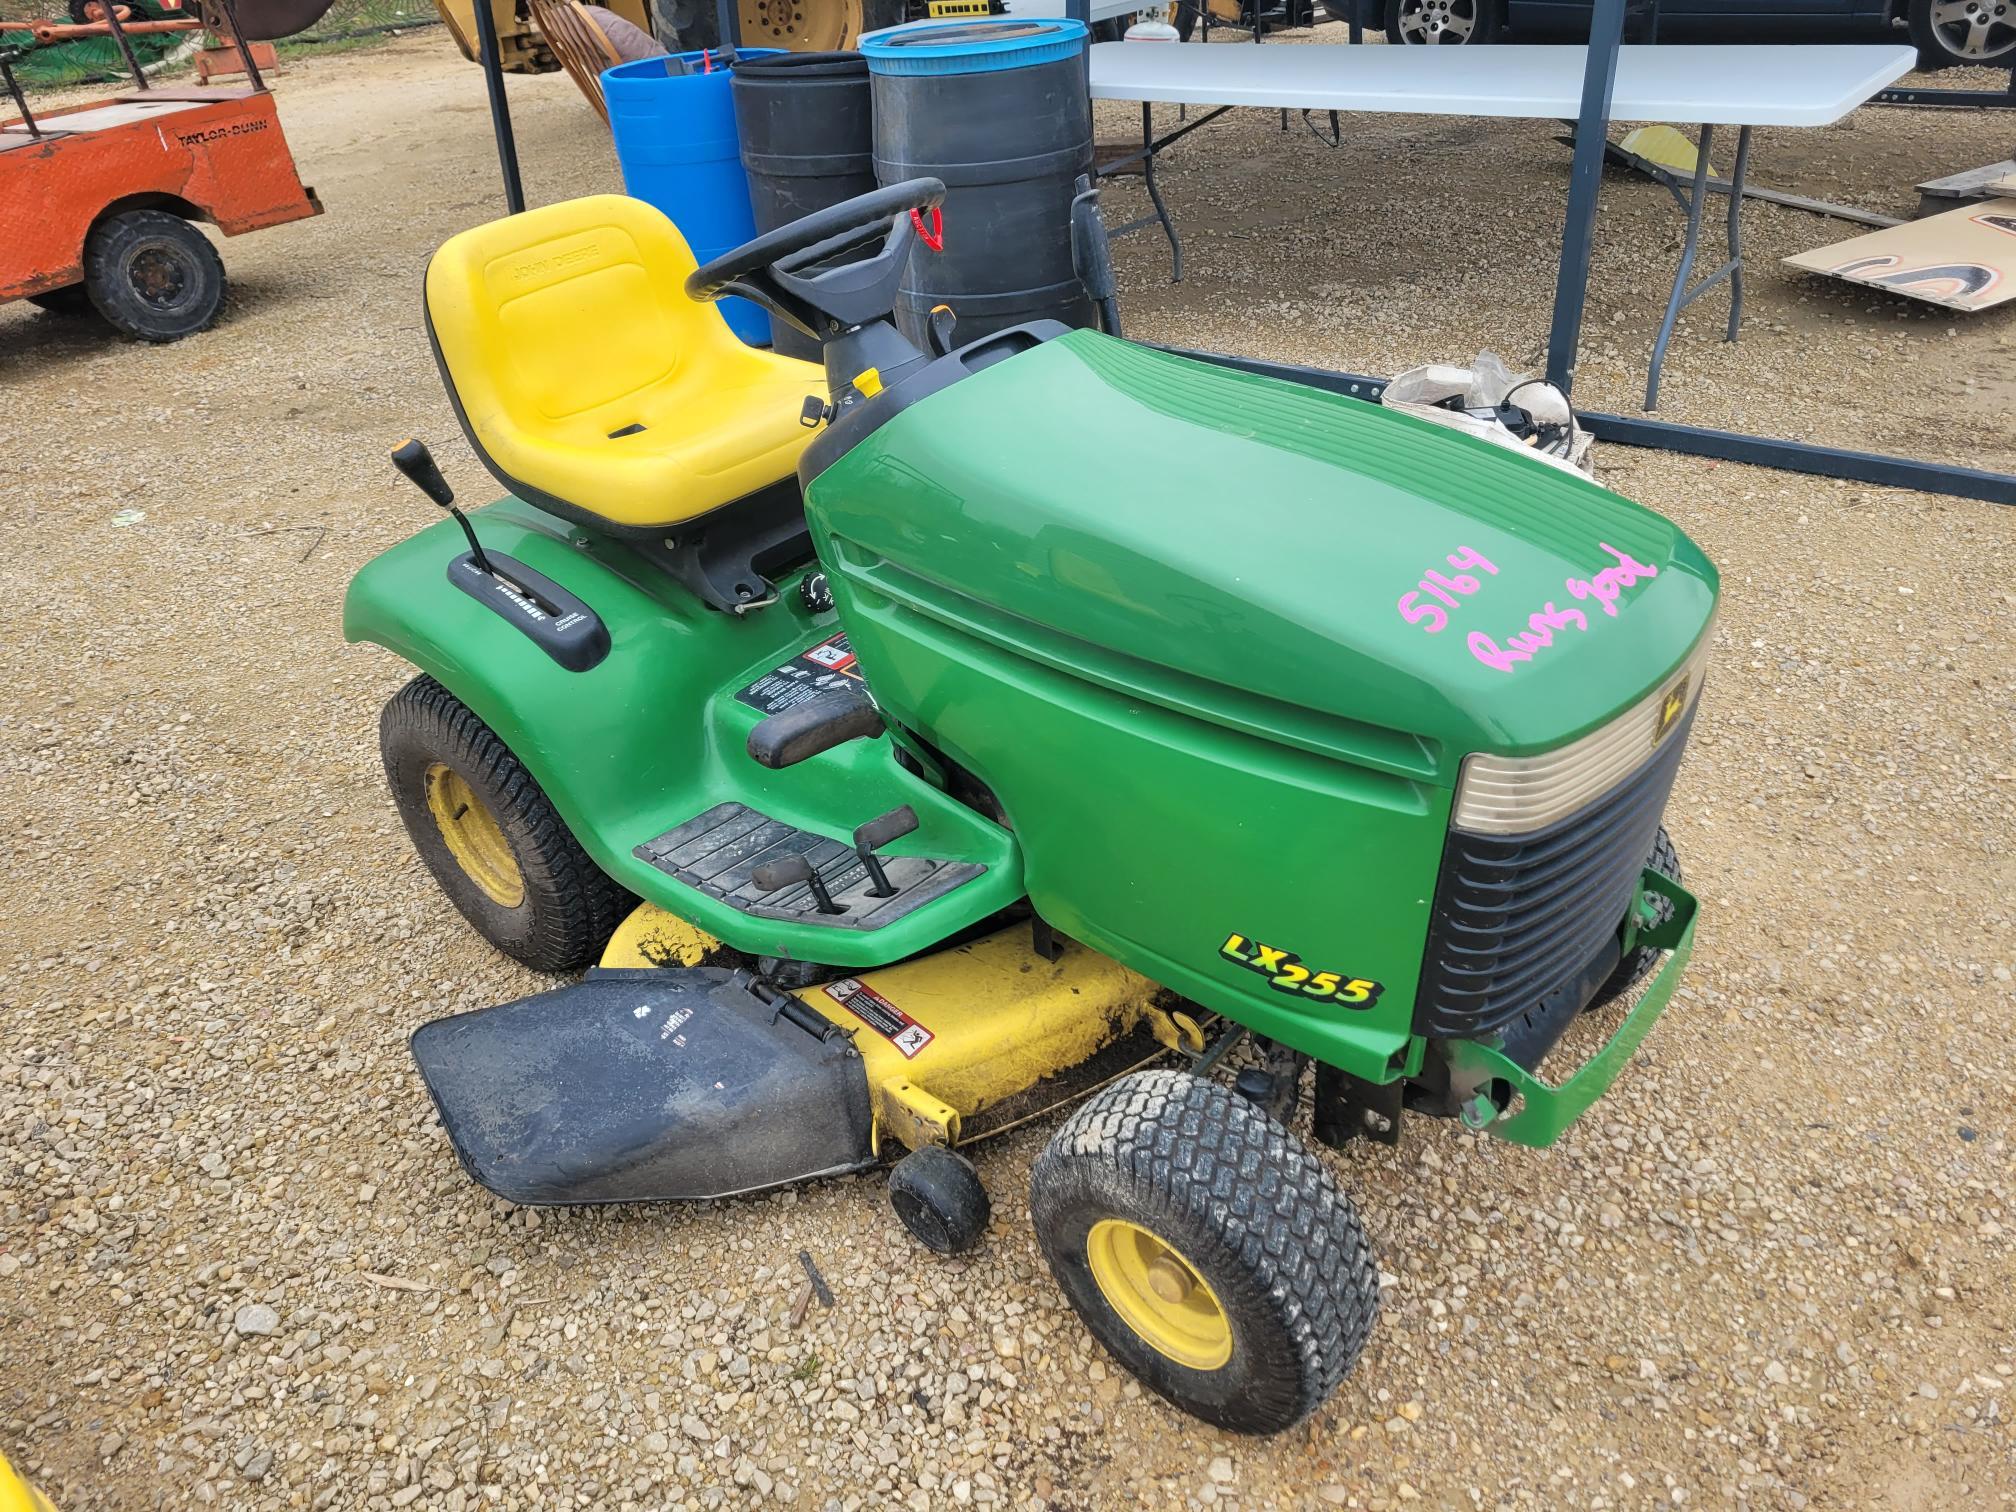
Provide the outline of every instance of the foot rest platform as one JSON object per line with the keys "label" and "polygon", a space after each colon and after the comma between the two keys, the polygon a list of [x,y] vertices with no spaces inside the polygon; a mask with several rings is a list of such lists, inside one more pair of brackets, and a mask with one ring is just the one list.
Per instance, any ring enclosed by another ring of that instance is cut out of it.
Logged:
{"label": "foot rest platform", "polygon": [[[844,842],[792,827],[739,803],[727,801],[635,848],[633,854],[671,877],[753,917],[857,931],[872,931],[903,917],[986,872],[983,864],[904,856],[879,856],[895,893],[878,898],[869,891],[874,882],[853,848]],[[754,869],[792,855],[805,855],[841,913],[823,913],[809,884],[800,882],[765,893],[753,880]]]}

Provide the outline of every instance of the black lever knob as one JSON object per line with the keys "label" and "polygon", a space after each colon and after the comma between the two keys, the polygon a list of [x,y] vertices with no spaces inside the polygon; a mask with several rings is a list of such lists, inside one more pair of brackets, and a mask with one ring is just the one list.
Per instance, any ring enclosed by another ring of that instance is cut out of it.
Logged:
{"label": "black lever knob", "polygon": [[857,828],[854,837],[856,851],[873,881],[869,894],[881,898],[893,897],[897,890],[891,883],[880,859],[873,852],[892,841],[913,832],[920,826],[918,818],[912,806],[903,805]]}
{"label": "black lever knob", "polygon": [[952,337],[956,322],[956,316],[951,306],[942,303],[933,307],[928,316],[928,337],[935,356],[947,356],[952,351]]}
{"label": "black lever knob", "polygon": [[764,863],[752,869],[750,878],[756,887],[766,894],[801,883],[809,885],[820,913],[833,914],[844,912],[844,908],[835,902],[824,882],[807,856],[797,853]]}
{"label": "black lever knob", "polygon": [[467,541],[474,564],[486,574],[504,581],[488,559],[469,521],[455,505],[453,492],[424,442],[410,437],[390,453],[394,466],[436,504],[455,519]]}
{"label": "black lever knob", "polygon": [[445,510],[453,507],[454,494],[423,441],[409,438],[392,451],[391,459],[395,467],[426,494],[437,505]]}

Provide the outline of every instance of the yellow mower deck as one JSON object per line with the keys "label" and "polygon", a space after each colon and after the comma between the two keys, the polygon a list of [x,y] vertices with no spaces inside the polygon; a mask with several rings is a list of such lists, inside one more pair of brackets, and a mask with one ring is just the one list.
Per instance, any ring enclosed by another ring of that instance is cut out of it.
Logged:
{"label": "yellow mower deck", "polygon": [[[929,1144],[966,1145],[1060,1106],[1179,1047],[1201,1049],[1203,1034],[1189,1015],[1158,1004],[1156,984],[1096,952],[1068,941],[1054,963],[1032,952],[1027,928],[1012,928],[914,960],[794,992],[800,1000],[848,1033],[863,1059],[874,1104],[874,1136],[878,1154],[886,1137],[911,1150]],[[694,965],[718,952],[719,944],[679,918],[648,904],[635,910],[612,937],[600,963],[604,968]]]}

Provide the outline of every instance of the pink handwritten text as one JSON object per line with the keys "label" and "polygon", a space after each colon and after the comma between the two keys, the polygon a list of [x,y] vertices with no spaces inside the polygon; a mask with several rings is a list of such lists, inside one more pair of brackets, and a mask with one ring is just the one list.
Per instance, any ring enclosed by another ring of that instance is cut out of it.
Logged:
{"label": "pink handwritten text", "polygon": [[[1583,632],[1589,627],[1586,614],[1573,607],[1559,608],[1550,600],[1528,617],[1526,629],[1507,635],[1503,644],[1481,630],[1470,633],[1466,641],[1471,654],[1485,665],[1507,673],[1554,644],[1556,632],[1571,628]],[[1622,591],[1658,574],[1657,567],[1639,562],[1604,542],[1598,548],[1616,560],[1588,578],[1567,578],[1565,586],[1572,598],[1594,600],[1606,616],[1616,618]]]}
{"label": "pink handwritten text", "polygon": [[[1479,592],[1482,581],[1464,569],[1475,569],[1496,576],[1498,567],[1473,549],[1464,545],[1444,558],[1450,567],[1457,569],[1457,575],[1452,577],[1436,569],[1427,570],[1414,590],[1402,595],[1397,606],[1402,617],[1409,624],[1424,624],[1425,633],[1435,634],[1448,624],[1448,611],[1460,607],[1462,598]],[[1424,596],[1439,600],[1439,604],[1425,601]]]}

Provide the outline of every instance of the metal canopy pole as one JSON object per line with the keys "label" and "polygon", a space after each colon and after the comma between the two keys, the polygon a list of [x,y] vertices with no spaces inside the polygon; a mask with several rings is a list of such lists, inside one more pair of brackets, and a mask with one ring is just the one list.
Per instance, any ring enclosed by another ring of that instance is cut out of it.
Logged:
{"label": "metal canopy pole", "polygon": [[499,41],[490,0],[476,0],[474,10],[479,42],[479,56],[488,92],[490,110],[501,172],[503,177],[508,214],[517,214],[526,208],[512,123],[502,75]]}
{"label": "metal canopy pole", "polygon": [[116,15],[112,0],[104,0],[100,7],[102,16],[135,82],[137,89],[144,91],[152,87],[140,65],[122,25]]}
{"label": "metal canopy pole", "polygon": [[1571,394],[1593,248],[1593,235],[1620,41],[1625,19],[1626,0],[1595,0],[1587,53],[1583,93],[1576,128],[1567,211],[1547,353],[1546,377],[1565,394]]}

